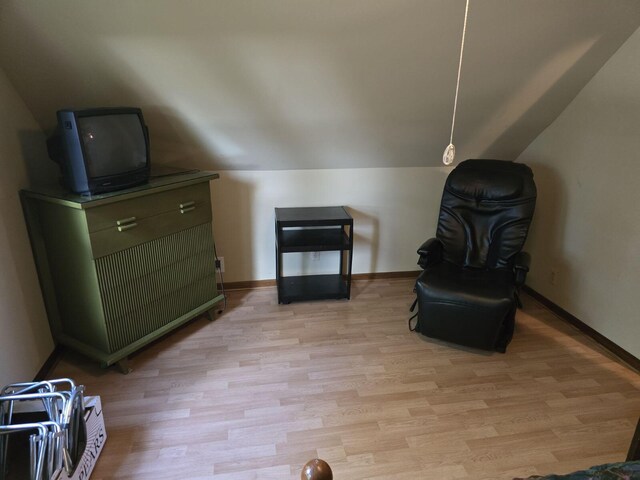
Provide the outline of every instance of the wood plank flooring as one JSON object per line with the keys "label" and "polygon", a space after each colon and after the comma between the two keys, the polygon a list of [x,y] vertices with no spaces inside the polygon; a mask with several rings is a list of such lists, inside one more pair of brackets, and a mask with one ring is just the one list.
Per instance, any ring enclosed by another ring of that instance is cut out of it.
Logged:
{"label": "wood plank flooring", "polygon": [[51,376],[70,376],[86,386],[88,394],[101,394],[109,439],[91,479],[198,479],[299,479],[302,466],[316,456],[330,462],[336,480],[380,479],[498,479],[554,472],[563,473],[601,463],[624,460],[640,411],[640,375],[615,359],[587,337],[526,296],[524,309],[518,313],[515,337],[506,354],[480,352],[428,339],[407,330],[408,308],[413,298],[412,279],[355,281],[351,300],[314,302],[277,305],[275,288],[230,291],[227,310],[213,322],[200,318],[130,358],[133,372],[125,377],[114,369],[104,370],[80,356],[67,352]]}

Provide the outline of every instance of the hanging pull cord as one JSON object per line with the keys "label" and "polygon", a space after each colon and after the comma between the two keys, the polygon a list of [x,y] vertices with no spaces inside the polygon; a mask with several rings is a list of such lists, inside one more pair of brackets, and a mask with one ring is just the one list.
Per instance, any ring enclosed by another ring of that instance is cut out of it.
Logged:
{"label": "hanging pull cord", "polygon": [[453,161],[455,157],[455,147],[453,144],[453,138],[454,132],[458,98],[462,64],[466,31],[469,6],[469,0],[466,0],[465,14],[464,19],[462,38],[460,50],[459,63],[457,76],[455,96],[450,138],[450,143],[445,150],[443,156],[443,163],[446,165],[450,165]]}

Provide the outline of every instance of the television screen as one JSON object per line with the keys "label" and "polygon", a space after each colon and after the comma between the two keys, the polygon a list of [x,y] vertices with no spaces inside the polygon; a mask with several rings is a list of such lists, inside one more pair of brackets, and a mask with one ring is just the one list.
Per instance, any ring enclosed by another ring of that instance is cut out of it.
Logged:
{"label": "television screen", "polygon": [[120,114],[118,115],[78,116],[77,123],[80,137],[82,141],[85,163],[90,178],[109,176],[146,167],[147,161],[147,149],[143,127],[137,114]]}

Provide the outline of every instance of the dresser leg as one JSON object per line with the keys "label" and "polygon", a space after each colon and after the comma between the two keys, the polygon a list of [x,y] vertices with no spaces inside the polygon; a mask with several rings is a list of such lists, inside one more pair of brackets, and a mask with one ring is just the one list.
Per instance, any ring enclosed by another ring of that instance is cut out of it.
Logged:
{"label": "dresser leg", "polygon": [[129,362],[127,357],[125,357],[114,364],[120,373],[124,374],[125,375],[129,374],[132,370],[132,369],[129,364]]}

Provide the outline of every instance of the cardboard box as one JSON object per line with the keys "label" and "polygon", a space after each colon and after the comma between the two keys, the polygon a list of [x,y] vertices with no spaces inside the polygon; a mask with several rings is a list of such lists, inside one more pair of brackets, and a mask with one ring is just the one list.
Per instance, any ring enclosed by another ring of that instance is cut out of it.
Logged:
{"label": "cardboard box", "polygon": [[75,469],[70,477],[63,469],[55,472],[50,480],[85,480],[89,479],[106,441],[107,437],[102,410],[101,400],[99,396],[89,396],[85,398],[85,418],[87,434],[87,444],[84,452]]}

